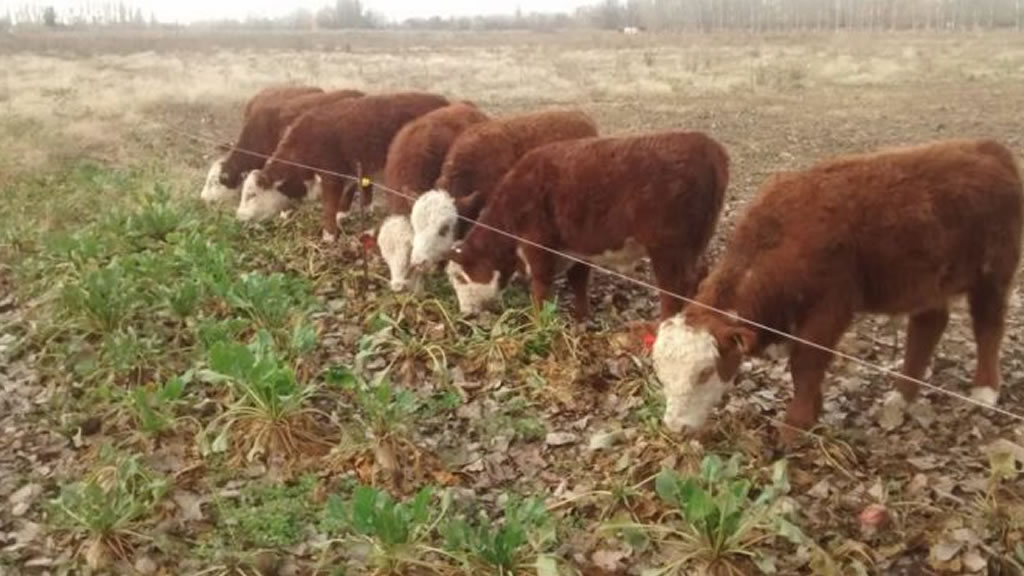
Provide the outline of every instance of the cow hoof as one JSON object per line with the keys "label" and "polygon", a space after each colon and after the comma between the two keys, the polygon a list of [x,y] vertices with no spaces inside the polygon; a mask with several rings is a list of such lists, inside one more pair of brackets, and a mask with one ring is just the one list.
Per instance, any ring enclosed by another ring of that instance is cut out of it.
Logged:
{"label": "cow hoof", "polygon": [[335,214],[335,220],[339,225],[345,220],[348,218],[349,214],[348,212],[342,212],[340,211]]}
{"label": "cow hoof", "polygon": [[322,235],[322,240],[324,243],[331,244],[335,243],[337,240],[337,235],[323,230]]}
{"label": "cow hoof", "polygon": [[976,401],[989,406],[994,406],[997,404],[999,396],[999,391],[989,387],[980,386],[974,388],[971,393],[971,397]]}

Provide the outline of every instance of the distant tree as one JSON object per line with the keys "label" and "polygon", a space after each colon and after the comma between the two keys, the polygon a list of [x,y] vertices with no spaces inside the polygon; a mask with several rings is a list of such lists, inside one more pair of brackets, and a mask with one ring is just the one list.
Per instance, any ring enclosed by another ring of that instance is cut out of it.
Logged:
{"label": "distant tree", "polygon": [[620,5],[618,0],[604,0],[597,8],[594,14],[596,21],[596,25],[605,29],[619,29],[623,27],[625,19],[625,9]]}
{"label": "distant tree", "polygon": [[43,20],[44,24],[48,27],[56,27],[57,23],[57,16],[55,8],[52,6],[48,6],[44,9],[43,16]]}
{"label": "distant tree", "polygon": [[335,7],[337,26],[341,28],[362,28],[366,26],[366,22],[363,11],[363,8],[360,0],[337,0]]}
{"label": "distant tree", "polygon": [[337,19],[337,14],[336,10],[328,6],[325,6],[318,11],[315,17],[316,23],[319,28],[329,29],[338,28]]}

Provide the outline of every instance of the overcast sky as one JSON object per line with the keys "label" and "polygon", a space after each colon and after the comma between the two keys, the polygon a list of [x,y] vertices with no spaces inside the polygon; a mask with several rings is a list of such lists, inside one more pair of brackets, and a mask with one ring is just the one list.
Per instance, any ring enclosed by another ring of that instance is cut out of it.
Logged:
{"label": "overcast sky", "polygon": [[[438,16],[444,17],[483,14],[512,14],[519,6],[524,13],[535,12],[572,12],[576,7],[592,3],[585,0],[363,0],[364,8],[380,13],[393,20],[403,20],[408,18]],[[268,0],[125,0],[126,4],[141,7],[147,15],[152,12],[162,21],[186,23],[197,20],[225,18],[243,18],[248,15],[261,16],[279,16],[302,6],[314,10],[328,4],[333,5],[333,0],[291,0],[287,2]],[[0,17],[8,9],[28,4],[52,5],[61,10],[86,4],[102,5],[105,0],[0,0]]]}

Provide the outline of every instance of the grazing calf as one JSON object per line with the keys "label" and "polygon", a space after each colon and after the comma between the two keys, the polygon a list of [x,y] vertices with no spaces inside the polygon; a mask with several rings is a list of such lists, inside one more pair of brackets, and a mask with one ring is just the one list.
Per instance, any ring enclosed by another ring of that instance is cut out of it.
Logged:
{"label": "grazing calf", "polygon": [[455,140],[447,155],[435,189],[420,196],[414,204],[411,215],[414,237],[411,263],[414,267],[441,263],[456,240],[463,237],[471,225],[463,219],[475,220],[487,203],[491,193],[506,173],[530,150],[546,144],[560,141],[597,136],[598,130],[592,119],[580,111],[553,110],[530,114],[478,124],[469,128]]}
{"label": "grazing calf", "polygon": [[321,88],[310,86],[271,86],[260,91],[249,99],[243,110],[243,119],[241,132],[235,144],[218,147],[227,154],[214,162],[209,171],[200,197],[208,203],[226,201],[237,201],[242,174],[246,171],[261,167],[265,158],[240,153],[233,149],[236,147],[267,155],[271,154],[279,139],[280,133],[284,126],[279,126],[277,118],[281,110],[291,101],[300,98],[325,93]]}
{"label": "grazing calf", "polygon": [[[296,200],[313,191],[318,171],[322,186],[322,223],[324,239],[332,242],[338,235],[337,217],[350,206],[352,186],[345,187],[348,181],[329,172],[351,175],[375,176],[384,169],[389,145],[394,136],[406,123],[435,109],[448,105],[448,101],[441,96],[417,91],[366,96],[317,108],[303,115],[288,128],[272,157],[261,170],[250,172],[243,187],[243,192],[236,216],[241,220],[257,220],[269,218],[287,208]],[[363,196],[363,204],[369,206],[369,198]]]}
{"label": "grazing calf", "polygon": [[377,244],[390,272],[390,284],[393,291],[404,291],[412,279],[409,258],[412,247],[412,235],[408,217],[415,197],[432,187],[440,175],[442,164],[449,149],[456,137],[473,124],[487,121],[488,117],[473,104],[466,102],[458,102],[430,112],[406,124],[397,134],[389,147],[384,174],[384,184],[400,193],[386,192],[387,210],[390,215],[382,225],[377,236]]}
{"label": "grazing calf", "polygon": [[[496,296],[519,266],[530,280],[534,306],[540,306],[557,274],[564,268],[575,300],[575,317],[580,321],[588,315],[587,288],[590,266],[574,263],[530,244],[538,244],[627,274],[645,255],[649,256],[659,288],[686,297],[692,295],[699,271],[697,265],[713,234],[723,205],[728,184],[729,158],[723,146],[704,134],[695,132],[666,132],[639,136],[591,138],[549,144],[528,153],[501,182],[477,224],[452,251],[447,269],[463,313],[474,313]],[[683,301],[663,293],[660,298],[663,319],[679,311]],[[495,232],[492,228],[507,232],[525,243]]]}
{"label": "grazing calf", "polygon": [[[1021,253],[1022,184],[1014,158],[1004,146],[989,140],[953,140],[832,159],[802,171],[781,174],[768,182],[740,219],[723,256],[700,287],[695,301],[757,323],[759,328],[693,304],[680,315],[662,323],[652,352],[655,370],[666,391],[665,425],[673,431],[700,428],[738,371],[743,356],[763,353],[768,345],[785,342],[764,326],[833,350],[857,313],[909,315],[903,374],[914,379],[922,379],[948,320],[950,300],[966,293],[973,322],[978,356],[972,395],[977,400],[994,405],[1000,384],[999,355],[1008,296]],[[832,353],[793,341],[788,359],[796,393],[787,410],[783,441],[792,441],[798,430],[813,427],[822,412],[822,383]],[[901,378],[890,397],[903,405],[916,397],[918,386]]]}

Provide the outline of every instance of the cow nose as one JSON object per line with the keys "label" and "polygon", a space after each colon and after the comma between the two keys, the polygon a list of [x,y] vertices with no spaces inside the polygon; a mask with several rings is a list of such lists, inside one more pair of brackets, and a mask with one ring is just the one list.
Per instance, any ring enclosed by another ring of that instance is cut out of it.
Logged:
{"label": "cow nose", "polygon": [[393,280],[390,284],[392,291],[397,292],[404,292],[407,287],[407,283],[404,281],[397,281]]}

